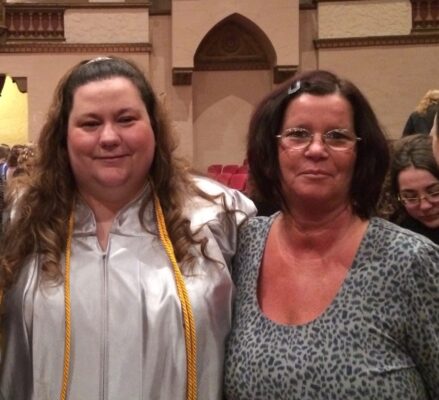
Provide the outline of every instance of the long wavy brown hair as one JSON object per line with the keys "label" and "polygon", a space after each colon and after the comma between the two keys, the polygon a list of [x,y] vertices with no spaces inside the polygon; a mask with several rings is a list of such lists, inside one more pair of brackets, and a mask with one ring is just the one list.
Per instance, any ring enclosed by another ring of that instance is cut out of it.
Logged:
{"label": "long wavy brown hair", "polygon": [[[72,108],[74,95],[77,88],[90,82],[117,77],[127,78],[137,87],[148,112],[155,137],[156,145],[153,163],[149,172],[149,179],[161,203],[170,237],[173,244],[177,260],[184,268],[192,266],[194,255],[189,251],[189,247],[195,244],[200,245],[202,253],[205,257],[209,258],[205,251],[207,239],[198,237],[196,232],[191,231],[190,222],[183,214],[183,206],[188,196],[198,195],[212,202],[215,198],[198,189],[193,181],[185,163],[173,154],[176,147],[168,120],[151,87],[140,69],[133,63],[122,58],[111,57],[82,62],[69,71],[60,81],[55,91],[54,98],[45,123],[39,136],[37,156],[31,176],[22,178],[20,185],[22,190],[14,205],[15,216],[6,229],[1,242],[0,273],[0,295],[4,294],[17,278],[26,258],[34,254],[40,255],[40,265],[46,276],[55,281],[59,280],[62,276],[60,260],[66,246],[67,234],[67,224],[77,193],[76,183],[70,165],[67,149],[67,123]],[[146,195],[140,209],[139,218],[142,223],[147,203],[152,199]]]}

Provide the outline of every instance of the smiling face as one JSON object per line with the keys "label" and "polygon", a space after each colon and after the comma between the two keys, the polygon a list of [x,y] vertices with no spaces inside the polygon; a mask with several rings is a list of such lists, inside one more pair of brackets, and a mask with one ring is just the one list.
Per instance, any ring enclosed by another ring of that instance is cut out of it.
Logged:
{"label": "smiling face", "polygon": [[72,109],[68,121],[67,143],[69,159],[79,191],[84,197],[99,198],[109,201],[128,202],[140,191],[145,184],[154,155],[155,141],[148,113],[138,90],[129,79],[121,77],[114,77],[100,81],[94,81],[79,87],[74,93]]}
{"label": "smiling face", "polygon": [[[399,172],[398,179],[398,184],[400,196],[414,197],[423,196],[430,193],[439,193],[439,182],[437,178],[428,171],[424,169],[419,169],[411,166]],[[424,198],[418,203],[403,205],[410,216],[430,228],[439,228],[439,196],[434,196],[430,196],[430,201]]]}
{"label": "smiling face", "polygon": [[347,100],[338,94],[333,94],[318,96],[305,93],[293,100],[286,109],[282,130],[290,128],[304,128],[315,135],[313,141],[308,147],[298,150],[285,148],[279,142],[279,159],[282,187],[287,200],[292,207],[298,204],[309,206],[318,204],[320,208],[326,207],[330,209],[339,206],[345,206],[350,203],[349,191],[356,158],[356,147],[345,151],[330,150],[322,141],[322,135],[326,132],[336,129],[344,129],[354,136],[353,115],[352,107]]}

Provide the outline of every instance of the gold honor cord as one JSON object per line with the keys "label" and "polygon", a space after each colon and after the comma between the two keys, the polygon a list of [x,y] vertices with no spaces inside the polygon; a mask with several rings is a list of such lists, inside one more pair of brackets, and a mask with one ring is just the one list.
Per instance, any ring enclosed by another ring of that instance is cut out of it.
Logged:
{"label": "gold honor cord", "polygon": [[162,209],[158,197],[154,193],[154,200],[157,223],[160,239],[169,258],[173,267],[175,277],[178,296],[181,303],[183,316],[186,348],[187,372],[187,383],[186,400],[197,400],[197,364],[196,333],[194,317],[188,294],[184,280],[176,259],[172,244],[168,234]]}
{"label": "gold honor cord", "polygon": [[68,225],[68,232],[66,245],[65,264],[64,292],[65,314],[65,329],[64,352],[64,356],[63,373],[61,391],[60,400],[66,400],[67,398],[70,364],[71,326],[71,317],[70,284],[70,266],[71,244],[74,221],[73,212],[72,212],[69,218]]}
{"label": "gold honor cord", "polygon": [[[187,367],[187,377],[186,400],[197,400],[197,364],[196,334],[195,323],[193,313],[185,283],[176,259],[171,241],[170,241],[166,226],[162,209],[158,197],[154,194],[154,202],[157,224],[159,233],[159,237],[172,265],[175,277],[178,297],[181,303],[184,325]],[[70,365],[71,322],[70,285],[70,267],[71,245],[74,221],[73,211],[69,219],[66,251],[64,289],[65,315],[65,337],[64,358],[63,375],[60,399],[67,400]]]}

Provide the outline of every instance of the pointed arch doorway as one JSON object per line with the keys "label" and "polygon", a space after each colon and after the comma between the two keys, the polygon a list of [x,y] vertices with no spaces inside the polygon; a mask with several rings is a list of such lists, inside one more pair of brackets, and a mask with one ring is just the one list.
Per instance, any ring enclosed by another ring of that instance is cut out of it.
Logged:
{"label": "pointed arch doorway", "polygon": [[227,164],[232,163],[241,164],[245,157],[247,127],[252,111],[261,98],[271,90],[273,85],[273,67],[276,63],[275,51],[269,40],[260,28],[248,19],[238,14],[233,14],[220,22],[211,29],[200,43],[194,57],[194,71],[192,80],[193,92],[194,166],[201,171],[206,171],[208,165],[216,163]]}

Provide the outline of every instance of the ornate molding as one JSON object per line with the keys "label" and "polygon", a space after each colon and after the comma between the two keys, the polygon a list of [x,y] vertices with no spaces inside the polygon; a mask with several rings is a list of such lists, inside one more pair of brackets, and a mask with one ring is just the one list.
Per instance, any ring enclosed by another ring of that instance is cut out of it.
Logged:
{"label": "ornate molding", "polygon": [[6,9],[5,25],[7,30],[7,41],[41,41],[64,40],[64,7],[34,5],[26,4],[25,7],[22,3],[19,7],[9,5]]}
{"label": "ornate molding", "polygon": [[196,70],[247,70],[270,69],[270,62],[264,50],[252,32],[251,32],[242,24],[232,20],[218,25],[211,30],[205,37],[200,44],[194,57]]}
{"label": "ornate molding", "polygon": [[6,6],[9,9],[17,9],[22,8],[26,9],[32,7],[35,9],[53,8],[76,9],[80,8],[87,9],[116,9],[139,8],[148,8],[151,6],[151,2],[146,0],[135,0],[137,1],[126,0],[123,2],[111,2],[113,1],[106,2],[102,1],[91,2],[88,0],[77,1],[79,0],[65,0],[57,1],[46,0],[40,3],[28,0],[28,2],[14,3],[7,3]]}
{"label": "ornate molding", "polygon": [[127,53],[151,53],[151,43],[129,43],[105,44],[61,43],[53,42],[43,43],[39,42],[37,43],[7,43],[0,46],[0,53],[80,53],[95,53],[104,54]]}
{"label": "ornate molding", "polygon": [[7,29],[4,25],[0,25],[0,45],[6,42],[7,38]]}
{"label": "ornate molding", "polygon": [[12,80],[16,85],[18,89],[21,93],[27,93],[27,78],[25,77],[11,77]]}
{"label": "ornate molding", "polygon": [[2,92],[6,79],[6,74],[4,73],[0,73],[0,97]]}
{"label": "ornate molding", "polygon": [[432,34],[419,34],[403,35],[387,36],[365,37],[338,38],[318,39],[314,40],[314,44],[317,49],[328,48],[366,47],[377,46],[389,46],[416,45],[435,44],[439,43],[439,33]]}
{"label": "ornate molding", "polygon": [[179,68],[177,67],[172,69],[172,81],[173,85],[178,86],[188,86],[192,84],[192,78],[193,68]]}
{"label": "ornate molding", "polygon": [[430,32],[434,31],[439,32],[439,0],[411,0],[412,8],[412,32]]}
{"label": "ornate molding", "polygon": [[277,84],[281,83],[290,78],[293,77],[298,70],[298,66],[296,65],[284,65],[282,66],[275,66],[273,70],[273,81],[276,85]]}
{"label": "ornate molding", "polygon": [[4,7],[4,25],[6,32],[2,32],[2,22],[0,17],[0,44],[2,37],[6,35],[6,41],[25,41],[29,42],[42,41],[65,41],[64,28],[64,14],[66,9],[148,9],[150,5],[150,1],[140,0],[132,1],[121,3],[102,2],[91,3],[87,2],[65,3],[61,1],[47,1],[44,3],[7,3]]}

